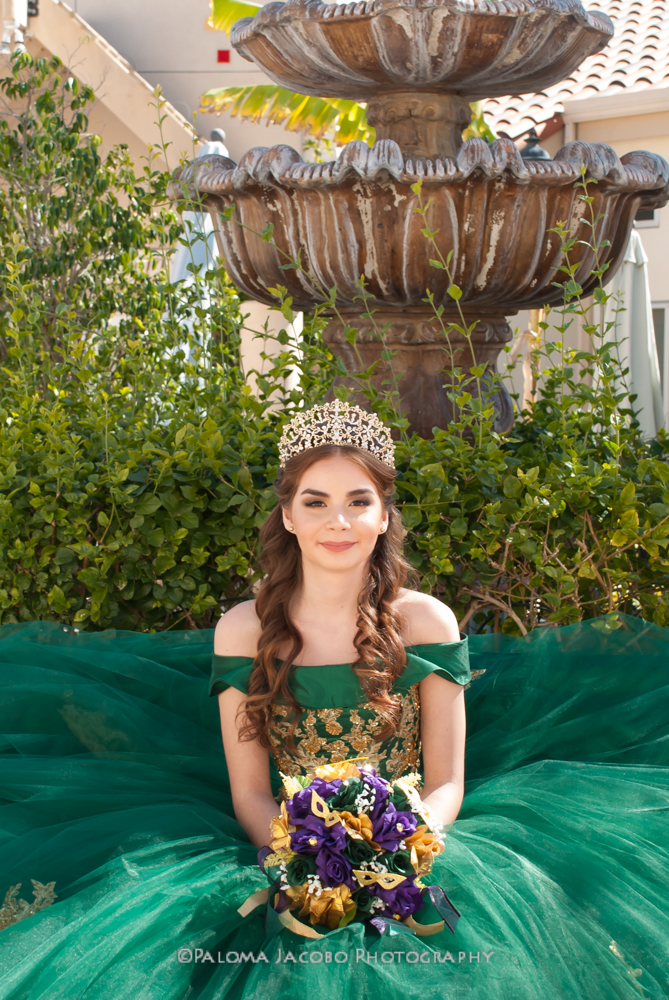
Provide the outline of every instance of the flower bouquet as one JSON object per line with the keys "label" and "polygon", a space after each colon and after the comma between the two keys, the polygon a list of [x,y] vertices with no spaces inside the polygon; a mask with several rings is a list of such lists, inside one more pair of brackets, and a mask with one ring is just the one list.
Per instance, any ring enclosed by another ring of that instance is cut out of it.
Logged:
{"label": "flower bouquet", "polygon": [[[370,921],[382,934],[389,922],[402,921],[407,929],[419,934],[438,933],[446,923],[453,932],[459,915],[440,887],[426,885],[422,879],[430,872],[434,858],[445,849],[442,827],[433,821],[416,788],[421,779],[416,773],[390,782],[379,776],[373,768],[346,762],[318,767],[311,777],[282,777],[286,795],[280,814],[270,823],[271,843],[259,852],[258,860],[275,891],[269,905],[294,932],[316,937],[314,925],[337,929],[353,921]],[[413,916],[424,908],[430,901],[442,919],[435,924],[419,924]]]}

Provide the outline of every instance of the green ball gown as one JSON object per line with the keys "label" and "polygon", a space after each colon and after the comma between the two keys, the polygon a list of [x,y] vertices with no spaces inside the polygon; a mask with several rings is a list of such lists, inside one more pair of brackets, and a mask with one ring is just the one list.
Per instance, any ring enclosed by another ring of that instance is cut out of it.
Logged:
{"label": "green ball gown", "polygon": [[[401,727],[387,743],[375,739],[379,719],[365,703],[349,665],[293,668],[291,683],[303,710],[296,738],[297,757],[286,757],[283,738],[287,723],[280,707],[274,712],[271,736],[275,760],[282,771],[364,754],[388,777],[420,768],[418,682],[433,670],[465,686],[468,721],[465,800],[428,881],[441,886],[462,915],[455,929],[426,937],[386,932],[356,922],[313,941],[266,924],[262,908],[242,918],[237,910],[251,894],[267,885],[252,847],[233,815],[215,694],[230,684],[243,690],[251,667],[245,658],[212,657],[212,631],[148,634],[121,632],[80,633],[49,622],[0,628],[0,870],[0,898],[14,886],[0,914],[1,1000],[238,1000],[294,1000],[298,997],[470,1000],[557,1000],[564,997],[627,1000],[666,997],[669,986],[669,630],[616,614],[559,629],[538,629],[524,638],[486,635],[457,643],[409,647],[406,668],[396,687],[404,705]],[[19,898],[30,903],[35,882],[39,899],[54,890],[54,902],[16,919]]]}

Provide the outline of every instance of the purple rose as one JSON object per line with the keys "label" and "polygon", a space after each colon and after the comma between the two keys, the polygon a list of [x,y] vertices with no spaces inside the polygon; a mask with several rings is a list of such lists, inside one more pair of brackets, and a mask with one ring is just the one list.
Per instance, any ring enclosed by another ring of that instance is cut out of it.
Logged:
{"label": "purple rose", "polygon": [[327,827],[322,819],[313,815],[310,815],[299,821],[301,825],[296,831],[291,834],[291,848],[299,854],[317,854],[323,847],[333,853],[342,853],[346,845],[346,831],[340,822]]}
{"label": "purple rose", "polygon": [[329,836],[326,845],[331,851],[342,853],[346,847],[347,843],[347,837],[345,827],[340,823],[336,823],[331,826],[326,828]]}
{"label": "purple rose", "polygon": [[372,840],[387,851],[397,851],[401,841],[415,833],[417,825],[415,816],[409,812],[398,812],[393,805],[389,803],[385,811],[372,821],[373,827]]}
{"label": "purple rose", "polygon": [[337,778],[329,782],[317,777],[313,779],[313,780],[309,788],[316,791],[319,796],[325,800],[329,797],[335,795],[341,786],[342,780]]}
{"label": "purple rose", "polygon": [[363,773],[363,783],[373,791],[374,799],[374,804],[370,813],[370,818],[374,821],[385,809],[389,799],[389,787],[386,781],[375,774]]}
{"label": "purple rose", "polygon": [[291,834],[291,848],[299,854],[317,854],[329,839],[329,830],[325,829],[324,821],[310,814],[309,816],[300,821],[303,825]]}
{"label": "purple rose", "polygon": [[399,915],[402,920],[423,907],[422,891],[412,881],[407,880],[393,889],[384,889],[377,885],[371,886],[371,891],[385,902],[390,912]]}
{"label": "purple rose", "polygon": [[341,854],[334,853],[325,847],[318,854],[316,860],[316,867],[317,873],[323,885],[329,887],[334,887],[345,882],[350,888],[355,888],[351,873],[351,866]]}
{"label": "purple rose", "polygon": [[315,778],[309,787],[295,793],[286,804],[287,811],[294,824],[300,822],[311,814],[312,790],[316,792],[324,800],[336,793],[341,785],[341,779],[336,779],[330,783],[318,778]]}

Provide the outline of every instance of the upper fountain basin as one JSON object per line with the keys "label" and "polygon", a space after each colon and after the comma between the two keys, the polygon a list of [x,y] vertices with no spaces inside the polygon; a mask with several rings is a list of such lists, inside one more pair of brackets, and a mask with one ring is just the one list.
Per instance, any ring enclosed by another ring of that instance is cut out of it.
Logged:
{"label": "upper fountain basin", "polygon": [[273,81],[302,94],[339,97],[362,101],[390,91],[452,92],[464,95],[470,100],[540,91],[570,75],[587,57],[604,47],[614,34],[613,22],[601,11],[586,11],[578,0],[375,0],[353,3],[324,3],[319,0],[289,0],[268,3],[253,17],[236,21],[230,35],[235,50],[262,68]]}

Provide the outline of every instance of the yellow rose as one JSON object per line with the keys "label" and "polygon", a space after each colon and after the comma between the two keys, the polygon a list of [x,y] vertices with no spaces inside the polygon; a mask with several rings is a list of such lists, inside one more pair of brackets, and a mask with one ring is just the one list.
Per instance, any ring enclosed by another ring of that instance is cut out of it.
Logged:
{"label": "yellow rose", "polygon": [[343,811],[339,813],[340,821],[344,826],[347,832],[353,839],[366,840],[371,843],[372,841],[372,822],[366,814],[354,815],[348,811]]}
{"label": "yellow rose", "polygon": [[418,866],[417,870],[421,873],[425,873],[429,871],[436,856],[444,850],[444,845],[431,833],[426,825],[421,825],[417,828],[416,832],[405,840],[406,845],[411,854],[413,860],[415,851]]}
{"label": "yellow rose", "polygon": [[312,925],[321,924],[333,930],[338,927],[343,917],[352,910],[355,904],[351,898],[351,890],[345,885],[341,885],[334,888],[324,888],[318,896],[314,893],[305,893],[303,904],[298,916],[308,916]]}
{"label": "yellow rose", "polygon": [[290,908],[292,910],[297,909],[303,906],[305,902],[305,898],[307,894],[307,883],[297,886],[289,887],[284,890],[291,901]]}
{"label": "yellow rose", "polygon": [[362,775],[356,764],[346,761],[319,766],[314,771],[315,776],[327,781],[332,781],[336,779],[344,780],[350,778],[358,778]]}
{"label": "yellow rose", "polygon": [[287,812],[285,802],[281,802],[281,814],[271,819],[269,825],[271,837],[269,845],[272,851],[280,851],[286,848],[290,848],[290,835],[296,828],[290,825],[290,819]]}

